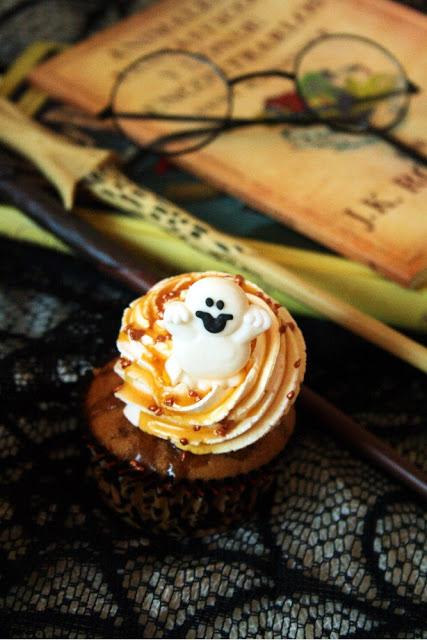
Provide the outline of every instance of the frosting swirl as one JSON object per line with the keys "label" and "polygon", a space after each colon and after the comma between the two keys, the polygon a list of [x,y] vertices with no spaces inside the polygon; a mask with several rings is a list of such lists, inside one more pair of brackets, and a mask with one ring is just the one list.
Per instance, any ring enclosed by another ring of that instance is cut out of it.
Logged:
{"label": "frosting swirl", "polygon": [[[162,280],[145,295],[133,301],[124,313],[117,345],[121,356],[115,366],[115,371],[124,381],[114,394],[125,403],[124,414],[131,423],[151,435],[169,440],[179,448],[197,454],[222,453],[234,451],[250,445],[274,428],[289,410],[297,397],[304,374],[306,361],[304,340],[300,331],[288,311],[275,302],[254,284],[238,276],[215,272],[185,274]],[[172,381],[166,364],[172,353],[172,337],[165,327],[163,316],[167,303],[185,300],[189,287],[204,278],[213,276],[232,280],[238,284],[251,304],[255,304],[270,315],[269,328],[252,340],[246,364],[228,381],[215,380],[198,382],[189,380]]]}

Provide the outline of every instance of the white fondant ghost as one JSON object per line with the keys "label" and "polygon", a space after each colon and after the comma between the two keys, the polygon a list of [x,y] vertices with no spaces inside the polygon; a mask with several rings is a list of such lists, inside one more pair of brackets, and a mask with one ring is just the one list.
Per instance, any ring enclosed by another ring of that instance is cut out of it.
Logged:
{"label": "white fondant ghost", "polygon": [[182,380],[202,384],[208,381],[219,383],[226,381],[231,385],[233,378],[245,365],[250,355],[250,343],[257,336],[271,327],[271,318],[268,312],[259,305],[251,303],[241,288],[231,279],[220,277],[206,277],[193,284],[188,290],[185,302],[178,301],[170,302],[164,309],[164,325],[172,336],[172,353],[166,364],[166,369],[173,385]]}

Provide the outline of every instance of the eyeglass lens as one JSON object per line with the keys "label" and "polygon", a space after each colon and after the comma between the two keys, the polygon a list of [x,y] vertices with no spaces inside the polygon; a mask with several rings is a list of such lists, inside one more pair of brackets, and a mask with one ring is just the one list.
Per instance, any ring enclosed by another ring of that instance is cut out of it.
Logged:
{"label": "eyeglass lens", "polygon": [[[218,134],[218,122],[203,123],[204,135],[189,136],[185,134],[194,129],[200,129],[201,123],[197,120],[193,122],[178,118],[187,116],[216,118],[220,121],[230,117],[231,95],[229,86],[221,71],[211,62],[202,56],[180,51],[162,51],[137,60],[124,71],[116,85],[112,99],[112,109],[118,125],[128,137],[140,140],[142,130],[145,144],[156,148],[155,141],[161,137],[183,132],[183,136],[162,145],[159,151],[171,153],[196,149],[212,140]],[[139,118],[128,117],[132,114],[144,114],[143,127]],[[169,117],[172,119],[156,119],[156,116]]]}
{"label": "eyeglass lens", "polygon": [[299,92],[305,103],[320,119],[335,122],[345,128],[356,130],[362,130],[370,128],[385,130],[394,126],[406,113],[409,101],[407,78],[399,62],[388,52],[372,41],[356,36],[335,34],[321,38],[311,43],[302,51],[296,64],[297,70],[297,81]]}

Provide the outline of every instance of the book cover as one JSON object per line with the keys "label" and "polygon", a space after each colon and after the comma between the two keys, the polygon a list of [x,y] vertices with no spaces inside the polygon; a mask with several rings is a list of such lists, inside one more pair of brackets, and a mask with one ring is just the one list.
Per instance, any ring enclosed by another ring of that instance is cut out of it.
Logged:
{"label": "book cover", "polygon": [[[407,286],[414,286],[427,280],[427,169],[376,136],[334,131],[322,123],[303,127],[283,124],[272,127],[257,125],[225,132],[199,150],[176,157],[176,162],[191,172],[338,252],[368,264],[387,276]],[[427,17],[387,0],[198,0],[161,0],[143,11],[90,38],[42,64],[32,74],[32,81],[54,96],[95,114],[103,112],[111,104],[112,91],[122,70],[138,58],[162,49],[174,49],[208,56],[227,78],[267,69],[292,70],[302,48],[317,37],[334,32],[370,38],[393,54],[420,91],[411,98],[407,115],[392,133],[395,137],[423,152],[427,149],[427,65],[423,64],[427,51]],[[295,98],[291,79],[279,89],[274,80],[240,82],[234,89],[234,115],[242,117],[262,116],[265,111]],[[167,96],[174,113],[200,112],[217,115],[214,106],[218,91],[214,81],[193,83],[198,91],[188,91],[188,84],[177,82],[175,89]],[[121,109],[138,104],[139,96],[156,90],[160,77],[153,66],[145,75],[147,83],[129,82],[123,95]],[[126,121],[127,132],[143,143],[166,131],[164,121]],[[357,59],[358,69],[363,67],[362,61]]]}

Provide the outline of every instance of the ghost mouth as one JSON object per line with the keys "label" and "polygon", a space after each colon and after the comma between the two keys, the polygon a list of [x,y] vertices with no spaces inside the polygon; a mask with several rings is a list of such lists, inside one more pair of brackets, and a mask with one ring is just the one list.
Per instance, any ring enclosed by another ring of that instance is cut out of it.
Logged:
{"label": "ghost mouth", "polygon": [[213,333],[218,333],[222,332],[226,325],[227,321],[233,319],[233,315],[221,313],[216,317],[212,316],[209,312],[201,311],[196,311],[195,315],[202,320],[204,327],[208,332]]}

